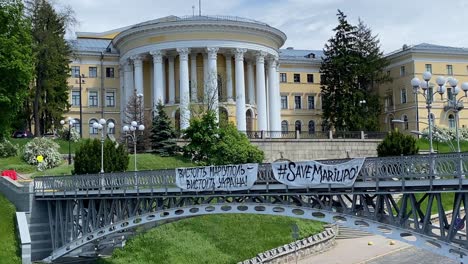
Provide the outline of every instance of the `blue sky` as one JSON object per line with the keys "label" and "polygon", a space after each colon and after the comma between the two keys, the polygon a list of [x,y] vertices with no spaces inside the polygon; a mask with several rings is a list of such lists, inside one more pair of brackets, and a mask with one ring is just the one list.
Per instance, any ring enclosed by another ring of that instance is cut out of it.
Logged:
{"label": "blue sky", "polygon": [[[380,38],[382,48],[386,53],[400,48],[404,44],[412,45],[424,42],[441,45],[463,47],[468,47],[468,31],[467,27],[468,0],[391,0],[239,0],[202,0],[202,14],[209,15],[227,15],[244,17],[262,21],[285,32],[289,38],[283,48],[291,46],[297,49],[322,49],[325,43],[333,34],[332,30],[337,24],[336,14],[338,9],[344,11],[351,23],[357,24],[358,18],[362,19]],[[92,0],[56,0],[59,5],[70,5],[74,10],[79,23],[74,30],[96,32],[105,31],[169,15],[192,15],[192,6],[196,6],[194,13],[198,13],[198,0],[134,0],[130,1]]]}

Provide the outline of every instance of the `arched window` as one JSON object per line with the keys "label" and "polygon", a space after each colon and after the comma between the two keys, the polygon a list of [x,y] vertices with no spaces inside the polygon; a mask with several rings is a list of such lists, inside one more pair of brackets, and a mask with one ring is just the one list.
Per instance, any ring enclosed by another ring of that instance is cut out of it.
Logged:
{"label": "arched window", "polygon": [[219,107],[219,119],[220,123],[224,123],[227,124],[229,119],[228,113],[227,109],[223,107]]}
{"label": "arched window", "polygon": [[284,119],[281,123],[281,128],[283,133],[289,132],[288,131],[288,122],[285,120]]}
{"label": "arched window", "polygon": [[89,124],[89,134],[92,135],[98,134],[98,129],[93,127],[94,122],[95,123],[98,123],[98,120],[93,118],[94,119],[90,119]]}
{"label": "arched window", "polygon": [[76,132],[80,134],[81,134],[81,124],[80,119],[75,119],[77,118],[73,119],[73,125],[72,129],[75,129]]}
{"label": "arched window", "polygon": [[448,118],[449,124],[449,128],[455,128],[455,118],[453,114],[449,114]]}
{"label": "arched window", "polygon": [[302,124],[300,120],[297,120],[295,123],[295,131],[299,131],[299,133],[301,132]]}
{"label": "arched window", "polygon": [[310,134],[314,134],[315,132],[315,122],[312,120],[310,120],[308,126],[309,135]]}
{"label": "arched window", "polygon": [[[116,126],[115,120],[111,119],[108,119],[106,125],[107,130],[107,134],[115,134],[115,124]],[[114,125],[114,127],[113,128],[109,128],[109,123],[111,123],[111,121]]]}
{"label": "arched window", "polygon": [[409,129],[408,119],[407,115],[404,115],[403,117],[404,125],[404,129],[407,130]]}
{"label": "arched window", "polygon": [[247,131],[251,131],[253,130],[252,121],[253,121],[252,114],[252,110],[250,109],[248,109],[246,113],[246,129]]}

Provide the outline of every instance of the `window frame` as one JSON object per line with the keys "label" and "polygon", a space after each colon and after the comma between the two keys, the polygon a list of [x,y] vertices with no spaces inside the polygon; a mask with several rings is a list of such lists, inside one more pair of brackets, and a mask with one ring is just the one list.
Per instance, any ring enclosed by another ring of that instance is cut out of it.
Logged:
{"label": "window frame", "polygon": [[[308,95],[307,100],[307,107],[308,107],[307,109],[311,110],[315,109],[315,96],[313,95]],[[312,101],[310,100],[312,97]],[[312,106],[311,108],[311,104],[312,102]]]}
{"label": "window frame", "polygon": [[[80,99],[81,95],[79,90],[72,90],[71,97],[71,106],[79,106],[81,101]],[[75,101],[76,99],[76,103]]]}
{"label": "window frame", "polygon": [[[294,98],[294,109],[298,110],[302,109],[302,96],[298,95],[295,95]],[[296,100],[299,99],[299,101]]]}
{"label": "window frame", "polygon": [[428,72],[432,73],[432,64],[425,64],[425,71]]}
{"label": "window frame", "polygon": [[406,67],[404,66],[400,66],[400,76],[405,76],[406,74]]}
{"label": "window frame", "polygon": [[[99,107],[99,92],[97,91],[89,91],[88,94],[88,107]],[[95,98],[95,105],[94,102],[94,96]],[[90,103],[93,102],[93,104]],[[95,93],[95,97],[94,95]],[[93,93],[93,96],[92,95]],[[92,99],[93,98],[93,101]]]}
{"label": "window frame", "polygon": [[106,78],[115,78],[115,67],[106,67]]}
{"label": "window frame", "polygon": [[447,64],[446,67],[447,75],[453,76],[453,65],[449,64]]}
{"label": "window frame", "polygon": [[[93,66],[90,66],[88,70],[88,78],[96,78],[98,77],[97,72],[97,67]],[[95,71],[92,71],[92,69],[95,70]],[[91,73],[93,72],[93,74]]]}
{"label": "window frame", "polygon": [[71,66],[71,77],[75,78],[79,78],[79,77],[81,73],[81,71],[80,66]]}
{"label": "window frame", "polygon": [[[105,106],[108,107],[115,107],[116,105],[116,92],[112,90],[110,91],[106,91],[105,100]],[[109,94],[112,93],[112,104],[109,104],[110,101],[108,100],[109,98]]]}
{"label": "window frame", "polygon": [[301,83],[300,74],[301,73],[294,73],[293,78],[294,83]]}
{"label": "window frame", "polygon": [[314,83],[314,75],[312,74],[307,74],[307,83]]}
{"label": "window frame", "polygon": [[283,83],[287,83],[287,74],[285,73],[280,73],[280,82]]}
{"label": "window frame", "polygon": [[288,96],[286,95],[281,95],[281,109],[285,109],[284,110],[288,109]]}
{"label": "window frame", "polygon": [[407,92],[406,88],[402,88],[400,91],[400,94],[401,104],[406,104],[407,102]]}

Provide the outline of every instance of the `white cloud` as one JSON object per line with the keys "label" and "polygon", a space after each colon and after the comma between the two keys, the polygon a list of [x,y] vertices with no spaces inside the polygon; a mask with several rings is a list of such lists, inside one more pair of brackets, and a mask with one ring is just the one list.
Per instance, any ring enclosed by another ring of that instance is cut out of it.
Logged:
{"label": "white cloud", "polygon": [[[332,30],[337,24],[336,14],[338,9],[344,11],[350,22],[356,24],[359,17],[372,28],[373,32],[380,36],[382,48],[387,52],[400,48],[403,44],[416,44],[425,42],[443,45],[468,47],[468,33],[465,29],[465,22],[462,14],[468,13],[468,5],[466,0],[447,0],[443,1],[433,0],[316,0],[232,0],[228,1],[208,0],[202,0],[202,14],[241,16],[265,22],[285,32],[288,37],[285,47],[290,46],[303,49],[322,49],[325,43],[333,34]],[[60,4],[70,5],[75,11],[77,18],[81,23],[76,30],[97,32],[109,30],[169,15],[192,15],[192,5],[198,14],[198,0],[178,0],[164,1],[138,0],[117,2],[108,0],[84,0],[80,1],[62,0]]]}

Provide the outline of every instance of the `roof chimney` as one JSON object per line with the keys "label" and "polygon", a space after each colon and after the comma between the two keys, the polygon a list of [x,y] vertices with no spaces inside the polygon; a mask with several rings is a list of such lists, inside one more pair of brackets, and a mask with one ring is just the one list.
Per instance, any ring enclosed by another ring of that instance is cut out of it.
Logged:
{"label": "roof chimney", "polygon": [[294,47],[288,47],[285,49],[290,50],[294,50]]}

